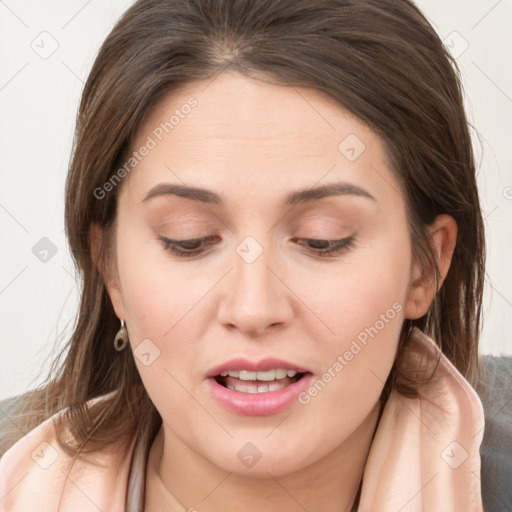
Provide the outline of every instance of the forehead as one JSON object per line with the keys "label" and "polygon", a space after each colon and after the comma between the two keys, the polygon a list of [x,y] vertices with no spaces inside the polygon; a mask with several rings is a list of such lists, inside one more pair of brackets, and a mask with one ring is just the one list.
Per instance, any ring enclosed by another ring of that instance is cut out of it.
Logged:
{"label": "forehead", "polygon": [[[270,184],[273,188],[294,188],[294,184],[306,185],[341,179],[350,181],[356,185],[368,184],[376,188],[394,179],[386,165],[386,155],[382,141],[372,130],[332,99],[316,90],[275,84],[246,77],[235,72],[226,72],[210,80],[186,84],[164,96],[155,106],[140,127],[132,144],[132,152],[146,145],[151,146],[129,177],[130,189],[141,201],[145,192],[158,181],[182,182],[190,185],[207,184],[220,186],[242,184],[250,185],[252,190],[271,194]],[[383,180],[382,172],[389,174]]]}

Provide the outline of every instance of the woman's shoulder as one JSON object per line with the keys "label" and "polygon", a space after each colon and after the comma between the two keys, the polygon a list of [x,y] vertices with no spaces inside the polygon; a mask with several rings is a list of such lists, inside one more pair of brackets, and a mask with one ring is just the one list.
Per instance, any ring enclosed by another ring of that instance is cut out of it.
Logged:
{"label": "woman's shoulder", "polygon": [[481,356],[481,378],[476,388],[483,405],[485,417],[485,425],[484,434],[480,450],[481,462],[482,495],[486,512],[512,510],[512,366],[512,357],[502,356]]}
{"label": "woman's shoulder", "polygon": [[0,511],[10,511],[14,512],[29,510],[50,511],[99,510],[123,510],[131,458],[131,454],[112,446],[105,450],[76,458],[67,453],[57,441],[54,422],[65,410],[58,412],[41,423],[27,433],[5,452],[0,459]]}
{"label": "woman's shoulder", "polygon": [[66,468],[66,457],[56,442],[53,424],[56,414],[41,423],[35,428],[21,437],[17,442],[4,453],[0,459],[0,510],[21,510],[30,507],[35,510],[44,503],[55,509],[56,504],[52,498],[56,493],[55,485],[60,479],[60,472]]}

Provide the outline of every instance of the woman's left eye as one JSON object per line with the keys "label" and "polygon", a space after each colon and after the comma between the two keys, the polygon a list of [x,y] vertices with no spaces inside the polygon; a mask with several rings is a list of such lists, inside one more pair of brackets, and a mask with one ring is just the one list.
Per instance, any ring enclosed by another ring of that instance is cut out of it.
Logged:
{"label": "woman's left eye", "polygon": [[343,239],[336,240],[304,239],[297,239],[305,241],[308,245],[307,246],[308,249],[312,249],[318,256],[323,257],[340,254],[350,249],[355,241],[355,237],[351,236]]}
{"label": "woman's left eye", "polygon": [[[159,237],[159,239],[166,250],[179,257],[192,257],[205,251],[205,244],[210,245],[219,239],[217,236],[209,236],[200,238],[184,240],[173,240],[163,237]],[[306,244],[302,243],[298,245],[306,245],[307,249],[314,253],[318,256],[322,257],[339,254],[349,249],[355,242],[354,236],[342,239],[334,240],[308,239],[308,238],[295,239],[293,240],[305,241]]]}

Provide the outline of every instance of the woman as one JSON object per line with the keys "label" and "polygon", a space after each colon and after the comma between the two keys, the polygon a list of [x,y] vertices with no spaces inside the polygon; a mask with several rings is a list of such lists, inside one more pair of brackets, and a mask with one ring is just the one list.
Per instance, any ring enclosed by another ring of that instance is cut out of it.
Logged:
{"label": "woman", "polygon": [[482,404],[475,391],[485,254],[483,229],[472,150],[456,67],[432,27],[413,4],[405,0],[168,0],[139,0],[125,13],[103,44],[83,91],[66,191],[66,227],[71,249],[84,281],[77,323],[57,375],[26,397],[4,442],[7,451],[0,461],[0,509],[169,511],[292,510],[351,511],[482,510],[480,453],[484,423]]}

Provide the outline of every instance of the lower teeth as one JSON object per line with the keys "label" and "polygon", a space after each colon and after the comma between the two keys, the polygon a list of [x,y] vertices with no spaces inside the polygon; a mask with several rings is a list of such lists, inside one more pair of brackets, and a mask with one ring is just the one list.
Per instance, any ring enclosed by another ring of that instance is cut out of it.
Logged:
{"label": "lower teeth", "polygon": [[269,382],[254,383],[254,382],[243,384],[241,383],[236,385],[236,387],[230,384],[226,384],[221,381],[219,383],[231,390],[243,393],[255,394],[260,393],[265,393],[270,392],[277,391],[293,383],[299,379],[302,375],[297,374],[297,376],[290,379],[279,379]]}
{"label": "lower teeth", "polygon": [[275,391],[287,386],[284,384],[275,383],[275,384],[250,385],[244,386],[243,385],[235,387],[230,385],[227,386],[228,389],[234,390],[239,392],[248,393],[263,393]]}

